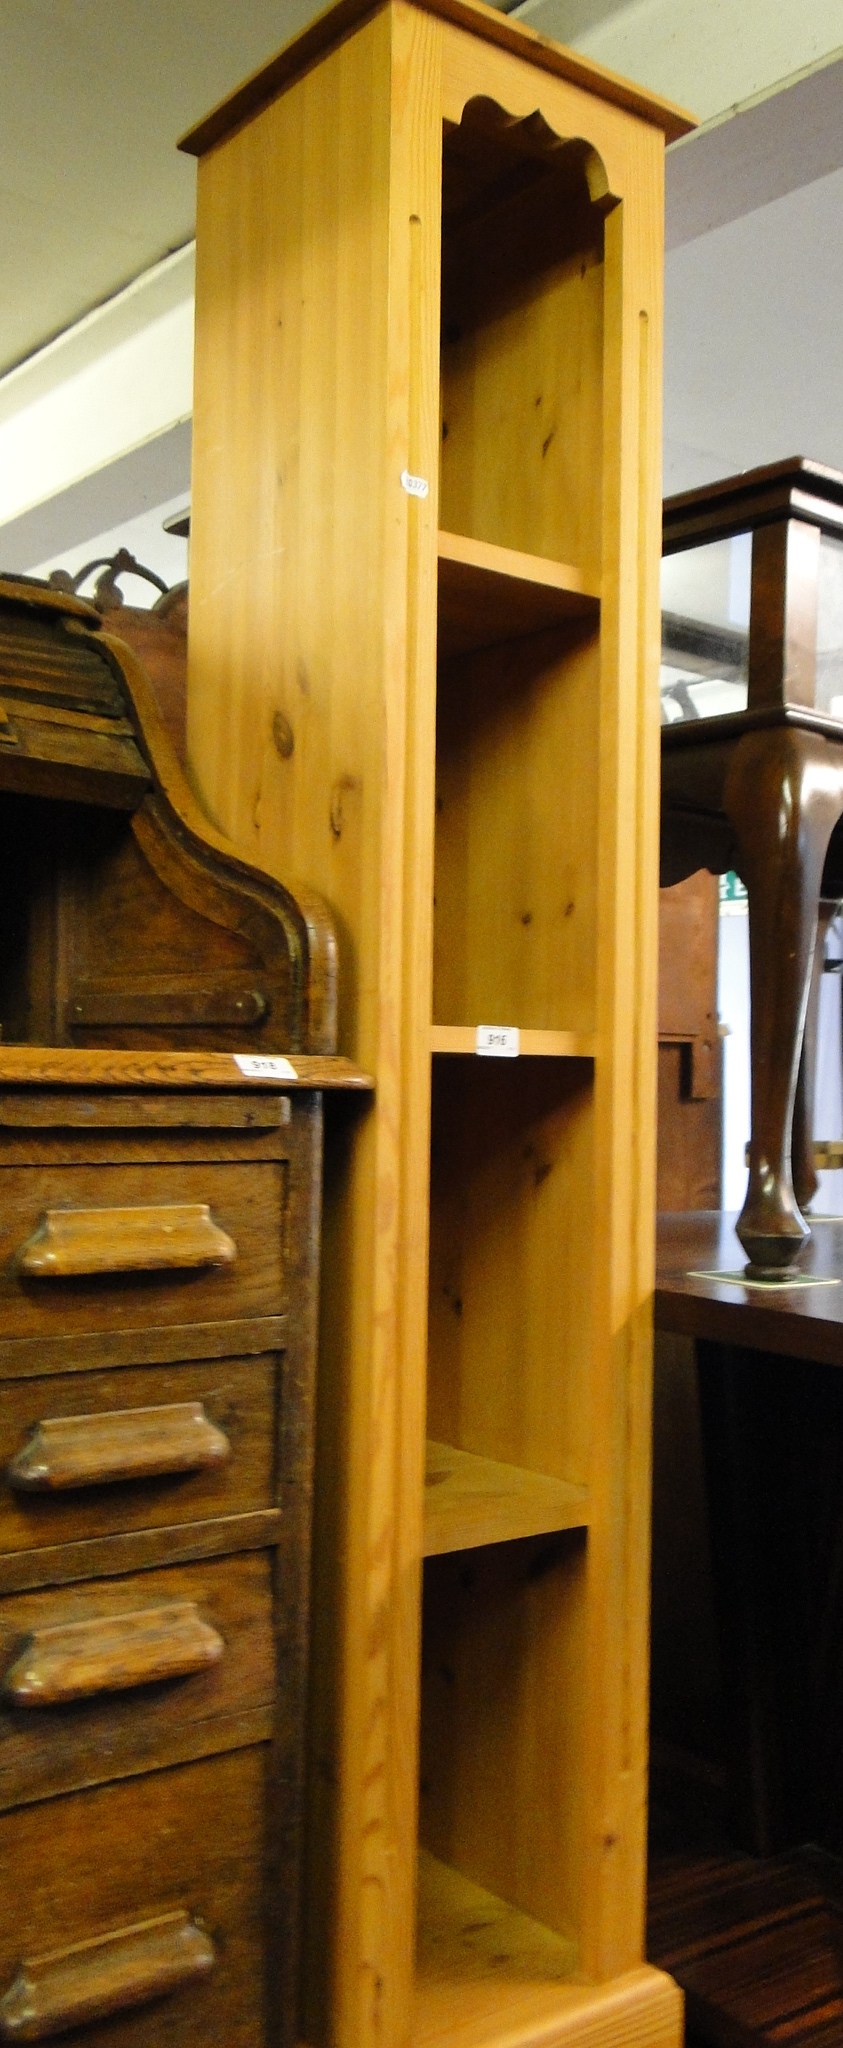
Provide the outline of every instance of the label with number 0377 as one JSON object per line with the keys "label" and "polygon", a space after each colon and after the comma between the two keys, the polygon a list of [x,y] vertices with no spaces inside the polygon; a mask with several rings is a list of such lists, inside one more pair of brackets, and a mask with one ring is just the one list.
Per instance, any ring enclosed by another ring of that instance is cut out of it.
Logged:
{"label": "label with number 0377", "polygon": [[476,1029],[475,1051],[479,1056],[515,1058],[520,1055],[520,1033],[518,1027],[488,1026],[479,1025]]}

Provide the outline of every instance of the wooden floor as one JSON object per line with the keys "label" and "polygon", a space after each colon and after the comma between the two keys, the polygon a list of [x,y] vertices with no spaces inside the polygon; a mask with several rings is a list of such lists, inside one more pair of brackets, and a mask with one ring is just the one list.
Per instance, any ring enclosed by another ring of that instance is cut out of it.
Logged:
{"label": "wooden floor", "polygon": [[768,2043],[783,2048],[843,2048],[843,1863],[820,1852],[808,1850],[763,1862],[737,1853],[657,1853],[651,1860],[648,1957],[673,1975],[686,1992],[688,2048],[759,2048]]}

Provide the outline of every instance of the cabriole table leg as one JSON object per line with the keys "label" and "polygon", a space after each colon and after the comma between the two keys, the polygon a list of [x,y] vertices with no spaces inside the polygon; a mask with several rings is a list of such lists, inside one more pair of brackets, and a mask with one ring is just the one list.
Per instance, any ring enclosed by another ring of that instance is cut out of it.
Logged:
{"label": "cabriole table leg", "polygon": [[810,1233],[794,1193],[791,1157],[795,1098],[817,935],[821,881],[829,838],[843,808],[843,767],[839,749],[811,731],[778,727],[747,733],[735,748],[726,779],[725,810],[736,836],[739,868],[748,890],[750,927],[752,1100],[749,1185],[737,1232],[749,1258],[748,1275],[773,1280],[787,1275]]}

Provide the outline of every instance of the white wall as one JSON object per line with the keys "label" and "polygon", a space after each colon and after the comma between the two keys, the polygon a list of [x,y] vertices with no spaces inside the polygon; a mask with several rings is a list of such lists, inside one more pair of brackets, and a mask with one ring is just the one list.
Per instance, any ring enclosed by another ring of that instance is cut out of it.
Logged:
{"label": "white wall", "polygon": [[[718,1010],[721,1026],[726,1028],[723,1043],[723,1105],[722,1206],[729,1211],[741,1209],[747,1182],[745,1151],[750,1129],[749,960],[748,918],[745,903],[721,905],[719,934]],[[843,1138],[843,1036],[841,1032],[841,1000],[843,977],[827,974],[821,982],[814,1137],[826,1140]],[[814,1214],[843,1214],[843,1170],[820,1173],[820,1188],[812,1206]],[[826,950],[828,958],[843,958],[843,919],[830,929]]]}
{"label": "white wall", "polygon": [[[184,493],[178,496],[75,545],[57,549],[41,561],[30,564],[26,573],[47,578],[53,569],[62,568],[75,576],[91,559],[112,557],[122,548],[126,548],[140,564],[155,573],[169,586],[184,581],[188,572],[188,543],[186,539],[165,533],[163,520],[185,509]],[[154,603],[158,594],[154,586],[137,577],[121,577],[120,587],[128,604],[147,608]],[[79,594],[91,596],[96,578],[92,577],[85,582]]]}

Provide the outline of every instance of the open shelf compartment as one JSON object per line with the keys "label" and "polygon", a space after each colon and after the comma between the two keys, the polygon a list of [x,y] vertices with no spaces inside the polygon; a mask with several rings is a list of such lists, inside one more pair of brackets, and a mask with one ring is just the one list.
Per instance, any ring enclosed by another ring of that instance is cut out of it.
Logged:
{"label": "open shelf compartment", "polygon": [[597,632],[587,620],[438,664],[434,901],[433,1026],[468,1029],[480,1023],[517,1025],[525,1031],[593,1036],[596,1016],[597,874],[593,851],[598,829],[600,656]]}
{"label": "open shelf compartment", "polygon": [[587,592],[599,589],[601,538],[601,451],[603,435],[604,222],[590,193],[595,156],[581,141],[566,141],[528,120],[518,122],[489,100],[468,101],[459,125],[445,123],[443,160],[440,524],[443,531],[575,567]]}
{"label": "open shelf compartment", "polygon": [[[451,2038],[457,2022],[461,2044],[466,2023],[490,2030],[520,2021],[553,2017],[558,2010],[560,1991],[568,1986],[578,1960],[574,1941],[558,1936],[422,1849],[419,1859],[419,1897],[416,2002],[413,2048],[430,2048]],[[478,2031],[477,2040],[485,2040],[488,2034]]]}
{"label": "open shelf compartment", "polygon": [[[598,836],[603,306],[603,219],[589,192],[589,151],[511,120],[491,102],[470,102],[458,127],[446,122],[443,153],[441,420],[433,1024],[436,1031],[469,1031],[478,1023],[514,1025],[545,1040],[529,1048],[540,1054],[592,1050],[596,1016],[597,874],[593,852]],[[469,1045],[433,1041],[436,1050],[469,1050]]]}
{"label": "open shelf compartment", "polygon": [[[530,1533],[536,1522],[513,1526],[519,1487],[526,1515],[535,1514],[536,1499],[529,1496],[527,1474],[581,1489],[587,1476],[590,1442],[593,1221],[593,1069],[590,1061],[434,1060],[433,1065],[427,1408],[429,1437],[439,1444],[519,1471],[501,1498],[499,1536]],[[570,1525],[567,1509],[556,1526]]]}
{"label": "open shelf compartment", "polygon": [[588,1497],[587,1488],[427,1440],[423,1554],[427,1557],[508,1538],[588,1525]]}
{"label": "open shelf compartment", "polygon": [[[429,1558],[424,1567],[420,1771],[420,1836],[422,1845],[446,1867],[540,1925],[530,1939],[541,1948],[546,1931],[566,1946],[565,1976],[577,1966],[582,1894],[579,1872],[583,1781],[586,1533],[570,1530]],[[560,1975],[560,1952],[552,1940],[553,1975]],[[422,1952],[427,1935],[424,1897],[421,1914]]]}
{"label": "open shelf compartment", "polygon": [[581,572],[575,567],[441,531],[438,538],[438,648],[440,657],[469,652],[566,623],[571,618],[596,618],[599,612],[599,593],[587,587]]}

